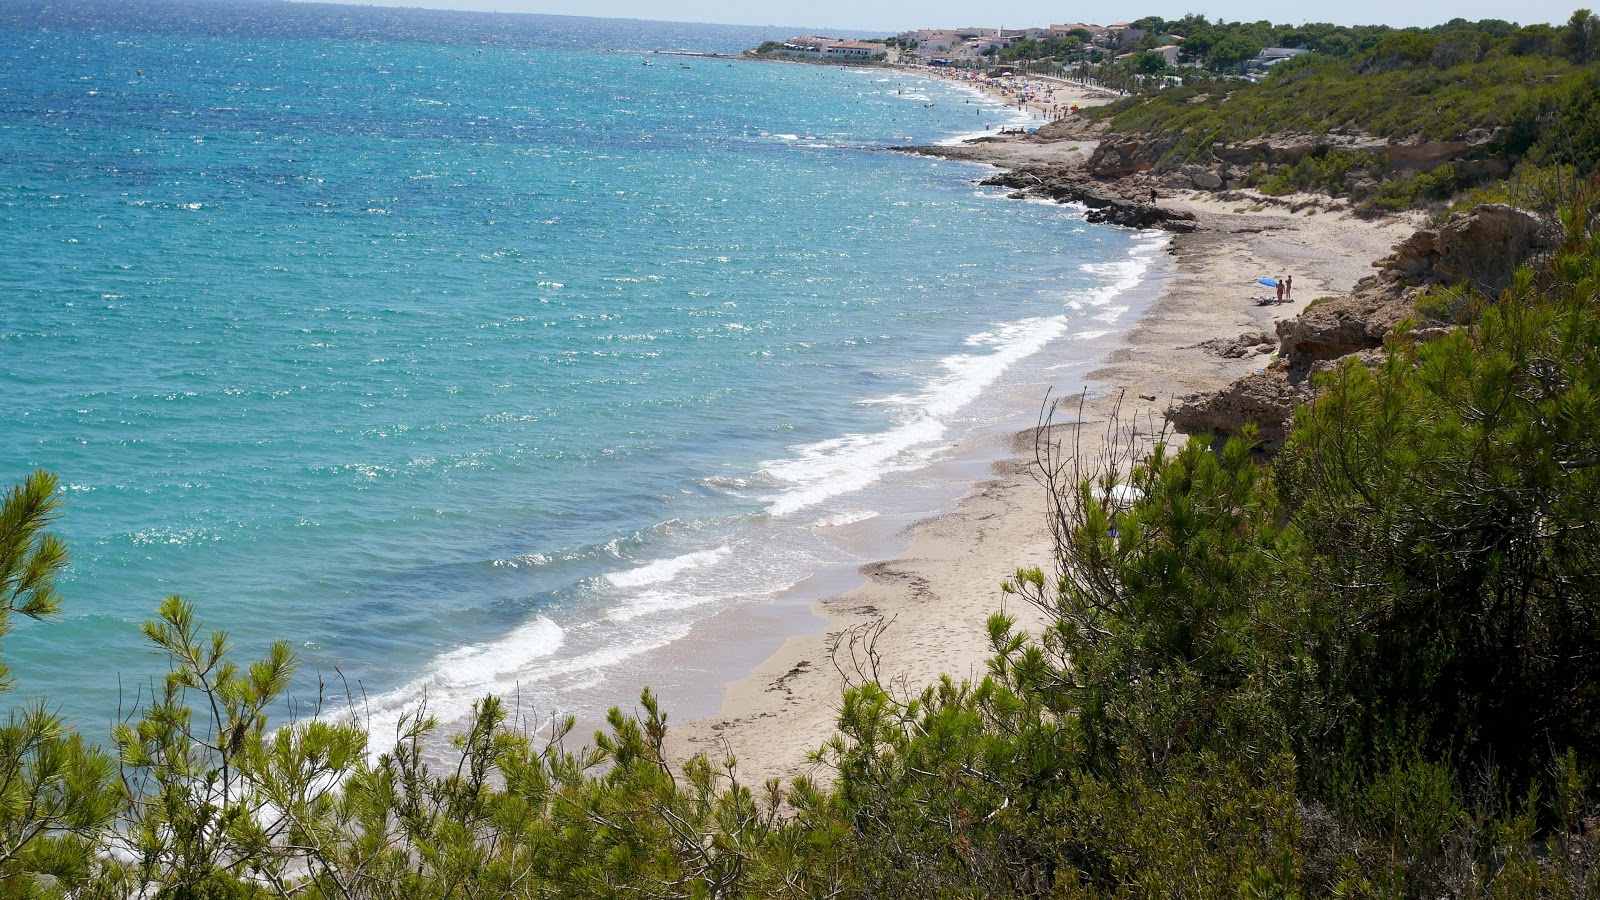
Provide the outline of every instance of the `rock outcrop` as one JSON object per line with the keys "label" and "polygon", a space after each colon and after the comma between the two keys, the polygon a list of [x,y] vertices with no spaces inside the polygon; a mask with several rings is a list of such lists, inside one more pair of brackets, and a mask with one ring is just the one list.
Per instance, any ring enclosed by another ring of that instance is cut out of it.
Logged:
{"label": "rock outcrop", "polygon": [[1224,358],[1239,358],[1270,353],[1277,346],[1277,340],[1268,332],[1243,332],[1238,338],[1232,339],[1217,338],[1201,342],[1195,346]]}
{"label": "rock outcrop", "polygon": [[[1504,130],[1475,129],[1456,141],[1427,141],[1417,137],[1405,140],[1390,140],[1363,133],[1330,133],[1287,132],[1251,140],[1213,143],[1209,160],[1176,169],[1182,178],[1164,172],[1162,183],[1170,187],[1191,187],[1211,191],[1235,188],[1255,167],[1291,164],[1316,153],[1337,151],[1381,156],[1387,162],[1379,171],[1351,175],[1376,185],[1378,177],[1410,175],[1434,169],[1445,162],[1458,162],[1457,175],[1467,181],[1504,176],[1510,170],[1506,160],[1495,157],[1468,159],[1505,139]],[[1155,171],[1161,159],[1174,146],[1174,136],[1134,133],[1105,136],[1088,162],[1089,173],[1098,178],[1121,178]]]}
{"label": "rock outcrop", "polygon": [[1415,314],[1414,304],[1404,297],[1385,291],[1376,291],[1348,297],[1331,298],[1311,304],[1299,316],[1277,323],[1280,355],[1291,368],[1307,367],[1313,363],[1381,347],[1387,335],[1404,319]]}
{"label": "rock outcrop", "polygon": [[1166,412],[1167,419],[1179,432],[1191,435],[1211,435],[1221,438],[1239,434],[1248,423],[1256,426],[1261,450],[1270,453],[1280,449],[1287,436],[1295,408],[1313,397],[1308,379],[1290,379],[1286,367],[1274,366],[1245,376],[1221,391],[1189,395]]}
{"label": "rock outcrop", "polygon": [[1101,184],[1086,176],[1078,169],[1062,166],[1043,166],[1029,169],[1003,172],[983,179],[980,184],[1014,189],[1018,197],[1042,197],[1061,202],[1077,202],[1089,208],[1088,221],[1140,228],[1159,228],[1178,233],[1192,232],[1196,227],[1196,218],[1193,213],[1166,208],[1123,193],[1117,186]]}
{"label": "rock outcrop", "polygon": [[1337,366],[1341,360],[1354,355],[1371,367],[1382,361],[1384,340],[1400,322],[1415,314],[1414,302],[1406,295],[1379,290],[1364,294],[1318,301],[1297,317],[1277,323],[1279,356],[1267,367],[1238,380],[1221,391],[1192,394],[1183,398],[1165,414],[1174,427],[1186,434],[1208,434],[1221,438],[1237,435],[1248,425],[1255,425],[1260,440],[1259,451],[1270,454],[1280,449],[1288,434],[1296,407],[1314,398],[1314,374]]}
{"label": "rock outcrop", "polygon": [[1096,178],[1118,178],[1152,170],[1159,159],[1166,151],[1171,142],[1167,137],[1138,134],[1119,134],[1103,138],[1088,162],[1088,171]]}
{"label": "rock outcrop", "polygon": [[1525,211],[1501,204],[1486,204],[1454,215],[1437,230],[1422,230],[1399,244],[1391,255],[1375,263],[1382,280],[1408,286],[1459,283],[1469,283],[1494,292],[1508,285],[1516,269],[1530,260],[1555,248],[1561,234],[1554,224]]}

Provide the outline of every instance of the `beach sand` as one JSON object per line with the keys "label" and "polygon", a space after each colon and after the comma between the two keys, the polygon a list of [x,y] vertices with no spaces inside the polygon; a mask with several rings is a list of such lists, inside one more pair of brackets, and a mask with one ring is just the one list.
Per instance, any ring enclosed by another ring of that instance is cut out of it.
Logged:
{"label": "beach sand", "polygon": [[[1106,104],[1123,96],[1117,92],[1062,79],[1032,74],[1026,74],[995,79],[972,79],[969,70],[942,70],[917,67],[909,70],[920,77],[932,77],[944,81],[966,84],[978,89],[1010,108],[1024,107],[1047,120],[1056,118],[1058,113],[1064,113],[1075,105],[1084,108]],[[1038,87],[1027,100],[1019,100],[1019,92],[1024,92],[1029,84]]]}
{"label": "beach sand", "polygon": [[[916,693],[942,676],[982,677],[988,657],[986,621],[994,612],[1007,611],[1025,628],[1041,620],[1032,608],[1006,608],[1001,582],[1021,567],[1053,568],[1045,492],[1032,473],[1034,421],[1019,421],[1006,460],[994,465],[993,477],[970,492],[953,512],[914,525],[905,553],[861,568],[867,583],[812,605],[821,629],[791,637],[747,676],[728,685],[718,714],[674,728],[671,740],[676,758],[699,752],[735,755],[746,783],[807,774],[826,778],[806,758],[832,734],[850,660],[851,639],[883,624],[875,644],[878,679],[898,693]],[[1410,235],[1419,224],[1413,219],[1365,221],[1334,213],[1293,214],[1281,207],[1239,212],[1239,205],[1188,194],[1161,199],[1162,204],[1195,212],[1200,230],[1171,239],[1172,262],[1156,298],[1139,321],[1116,338],[1103,364],[1089,373],[1086,385],[1062,384],[1056,419],[1063,422],[1079,416],[1079,388],[1089,391],[1082,409],[1086,446],[1095,447],[1113,407],[1121,397],[1121,421],[1153,427],[1174,397],[1218,387],[1267,363],[1267,356],[1227,360],[1194,345],[1212,338],[1234,338],[1244,331],[1272,330],[1274,321],[1293,316],[1315,298],[1348,291],[1394,243]],[[1069,143],[985,145],[989,159],[998,164],[1068,152]],[[1253,284],[1264,275],[1294,275],[1294,303],[1271,306],[1255,304],[1271,290]],[[1078,159],[1092,147],[1079,144],[1070,154]]]}

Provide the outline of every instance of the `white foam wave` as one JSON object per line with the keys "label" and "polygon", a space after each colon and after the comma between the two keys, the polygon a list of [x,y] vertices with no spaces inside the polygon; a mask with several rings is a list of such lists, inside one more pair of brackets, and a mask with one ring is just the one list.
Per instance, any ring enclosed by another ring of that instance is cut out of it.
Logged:
{"label": "white foam wave", "polygon": [[1063,315],[1021,321],[967,338],[968,345],[995,348],[994,352],[952,355],[940,361],[941,374],[930,381],[920,395],[907,401],[909,420],[885,432],[849,435],[794,448],[795,457],[762,463],[761,473],[781,484],[792,485],[769,504],[768,513],[780,517],[870,485],[891,472],[908,470],[926,463],[940,450],[948,428],[947,419],[973,401],[1010,366],[1043,348],[1066,332],[1067,320]]}
{"label": "white foam wave", "polygon": [[667,559],[657,560],[623,572],[610,573],[604,576],[604,581],[614,587],[623,588],[638,588],[670,581],[689,570],[712,565],[730,556],[733,549],[727,545],[710,550],[698,551]]}
{"label": "white foam wave", "polygon": [[880,515],[877,511],[869,510],[849,510],[830,516],[825,516],[811,523],[809,527],[814,528],[830,528],[839,527],[871,519]]}
{"label": "white foam wave", "polygon": [[492,643],[464,648],[437,657],[424,675],[401,687],[370,699],[363,708],[373,749],[384,749],[402,718],[424,708],[443,722],[459,722],[471,713],[472,704],[489,694],[510,698],[520,686],[556,681],[565,684],[579,677],[598,673],[686,636],[687,626],[653,628],[648,636],[563,658],[556,656],[566,637],[558,625],[541,616],[509,635]]}
{"label": "white foam wave", "polygon": [[657,613],[684,610],[710,602],[719,598],[679,591],[663,590],[648,590],[633,596],[621,606],[606,612],[606,619],[617,622],[627,622],[646,615]]}
{"label": "white foam wave", "polygon": [[556,623],[547,618],[540,616],[494,642],[460,648],[437,657],[430,665],[427,677],[429,685],[452,689],[484,687],[513,676],[530,661],[553,654],[563,645],[564,633]]}
{"label": "white foam wave", "polygon": [[[1070,322],[1064,315],[1035,318],[1003,325],[967,338],[967,345],[991,351],[964,353],[941,359],[937,374],[914,396],[881,398],[869,402],[890,402],[905,409],[904,422],[883,432],[849,435],[791,448],[794,456],[762,463],[760,473],[781,487],[766,510],[773,516],[787,515],[869,486],[888,474],[924,465],[943,449],[950,418],[973,402],[1010,367],[1068,334]],[[1126,304],[1110,304],[1142,281],[1158,251],[1167,244],[1165,236],[1157,235],[1134,244],[1125,259],[1079,267],[1100,278],[1101,284],[1067,300],[1067,308],[1096,307],[1098,321],[1113,323],[1130,309]]]}

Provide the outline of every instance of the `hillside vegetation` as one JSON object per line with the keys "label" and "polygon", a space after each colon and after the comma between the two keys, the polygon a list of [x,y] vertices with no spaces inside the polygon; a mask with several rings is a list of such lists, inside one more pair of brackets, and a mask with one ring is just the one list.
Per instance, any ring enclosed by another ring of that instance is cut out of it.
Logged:
{"label": "hillside vegetation", "polygon": [[[1581,9],[1564,28],[1510,26],[1502,21],[1456,22],[1435,29],[1392,32],[1337,44],[1345,53],[1316,52],[1277,64],[1262,82],[1186,76],[1185,85],[1147,91],[1086,114],[1107,123],[1112,134],[1148,137],[1155,171],[1163,172],[1188,164],[1213,164],[1214,146],[1288,137],[1326,141],[1310,157],[1288,166],[1261,160],[1245,182],[1276,194],[1305,189],[1346,196],[1355,180],[1403,182],[1374,198],[1378,209],[1402,208],[1421,201],[1438,201],[1506,174],[1525,178],[1563,166],[1585,175],[1600,165],[1600,19]],[[1382,146],[1359,146],[1361,137],[1400,142],[1469,142],[1474,146],[1431,172],[1393,172]],[[1469,160],[1497,160],[1504,165],[1462,166]]]}

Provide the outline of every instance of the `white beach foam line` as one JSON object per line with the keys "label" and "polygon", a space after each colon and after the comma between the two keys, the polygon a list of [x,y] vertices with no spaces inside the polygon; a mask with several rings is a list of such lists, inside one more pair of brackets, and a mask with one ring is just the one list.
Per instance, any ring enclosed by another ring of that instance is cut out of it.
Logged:
{"label": "white beach foam line", "polygon": [[604,671],[688,635],[688,625],[666,625],[653,628],[650,634],[569,657],[555,656],[565,643],[566,634],[552,621],[541,616],[506,636],[493,642],[461,648],[435,658],[423,676],[365,702],[355,713],[365,716],[372,749],[385,750],[404,717],[424,711],[445,723],[460,722],[471,714],[472,706],[488,694],[510,699],[521,688],[561,679],[586,678],[585,684],[597,683]]}
{"label": "white beach foam line", "polygon": [[[965,353],[944,358],[939,364],[940,373],[917,396],[881,398],[867,402],[892,403],[906,408],[908,420],[884,432],[850,435],[793,447],[793,457],[762,462],[759,472],[785,488],[771,500],[766,512],[774,516],[787,515],[868,486],[891,473],[923,466],[945,447],[947,419],[975,400],[1010,367],[1067,335],[1070,324],[1067,315],[1035,318],[1007,324],[967,338],[968,346],[996,348],[990,353]],[[1105,282],[1063,302],[1069,308],[1095,307],[1095,320],[1112,324],[1130,309],[1126,304],[1111,306],[1112,301],[1139,285],[1168,237],[1157,234],[1132,246],[1125,259],[1103,264],[1084,264],[1079,270],[1105,278]]]}
{"label": "white beach foam line", "polygon": [[505,681],[538,659],[555,654],[563,645],[565,636],[561,627],[548,618],[538,616],[501,638],[489,643],[466,646],[440,655],[430,662],[422,675],[399,687],[368,699],[354,712],[367,718],[369,738],[374,749],[383,750],[402,718],[424,706],[443,721],[451,721],[466,716],[475,701],[490,693],[503,693],[499,689]]}
{"label": "white beach foam line", "polygon": [[732,555],[732,547],[723,546],[710,550],[698,551],[671,558],[654,561],[626,571],[607,574],[602,578],[607,584],[618,588],[638,588],[670,581],[689,570],[713,565]]}
{"label": "white beach foam line", "polygon": [[853,524],[871,519],[881,515],[877,511],[869,510],[846,510],[831,516],[825,516],[811,523],[808,527],[813,529],[832,528]]}
{"label": "white beach foam line", "polygon": [[766,461],[760,471],[779,483],[795,485],[772,500],[767,513],[776,516],[786,515],[872,484],[891,472],[908,470],[926,463],[940,450],[948,427],[944,419],[974,400],[1011,365],[1043,348],[1067,330],[1067,318],[1062,316],[1025,320],[967,338],[968,345],[998,347],[994,353],[954,355],[939,361],[944,374],[931,381],[919,398],[909,398],[910,420],[887,431],[873,434],[854,434],[793,448],[796,455],[790,459]]}

